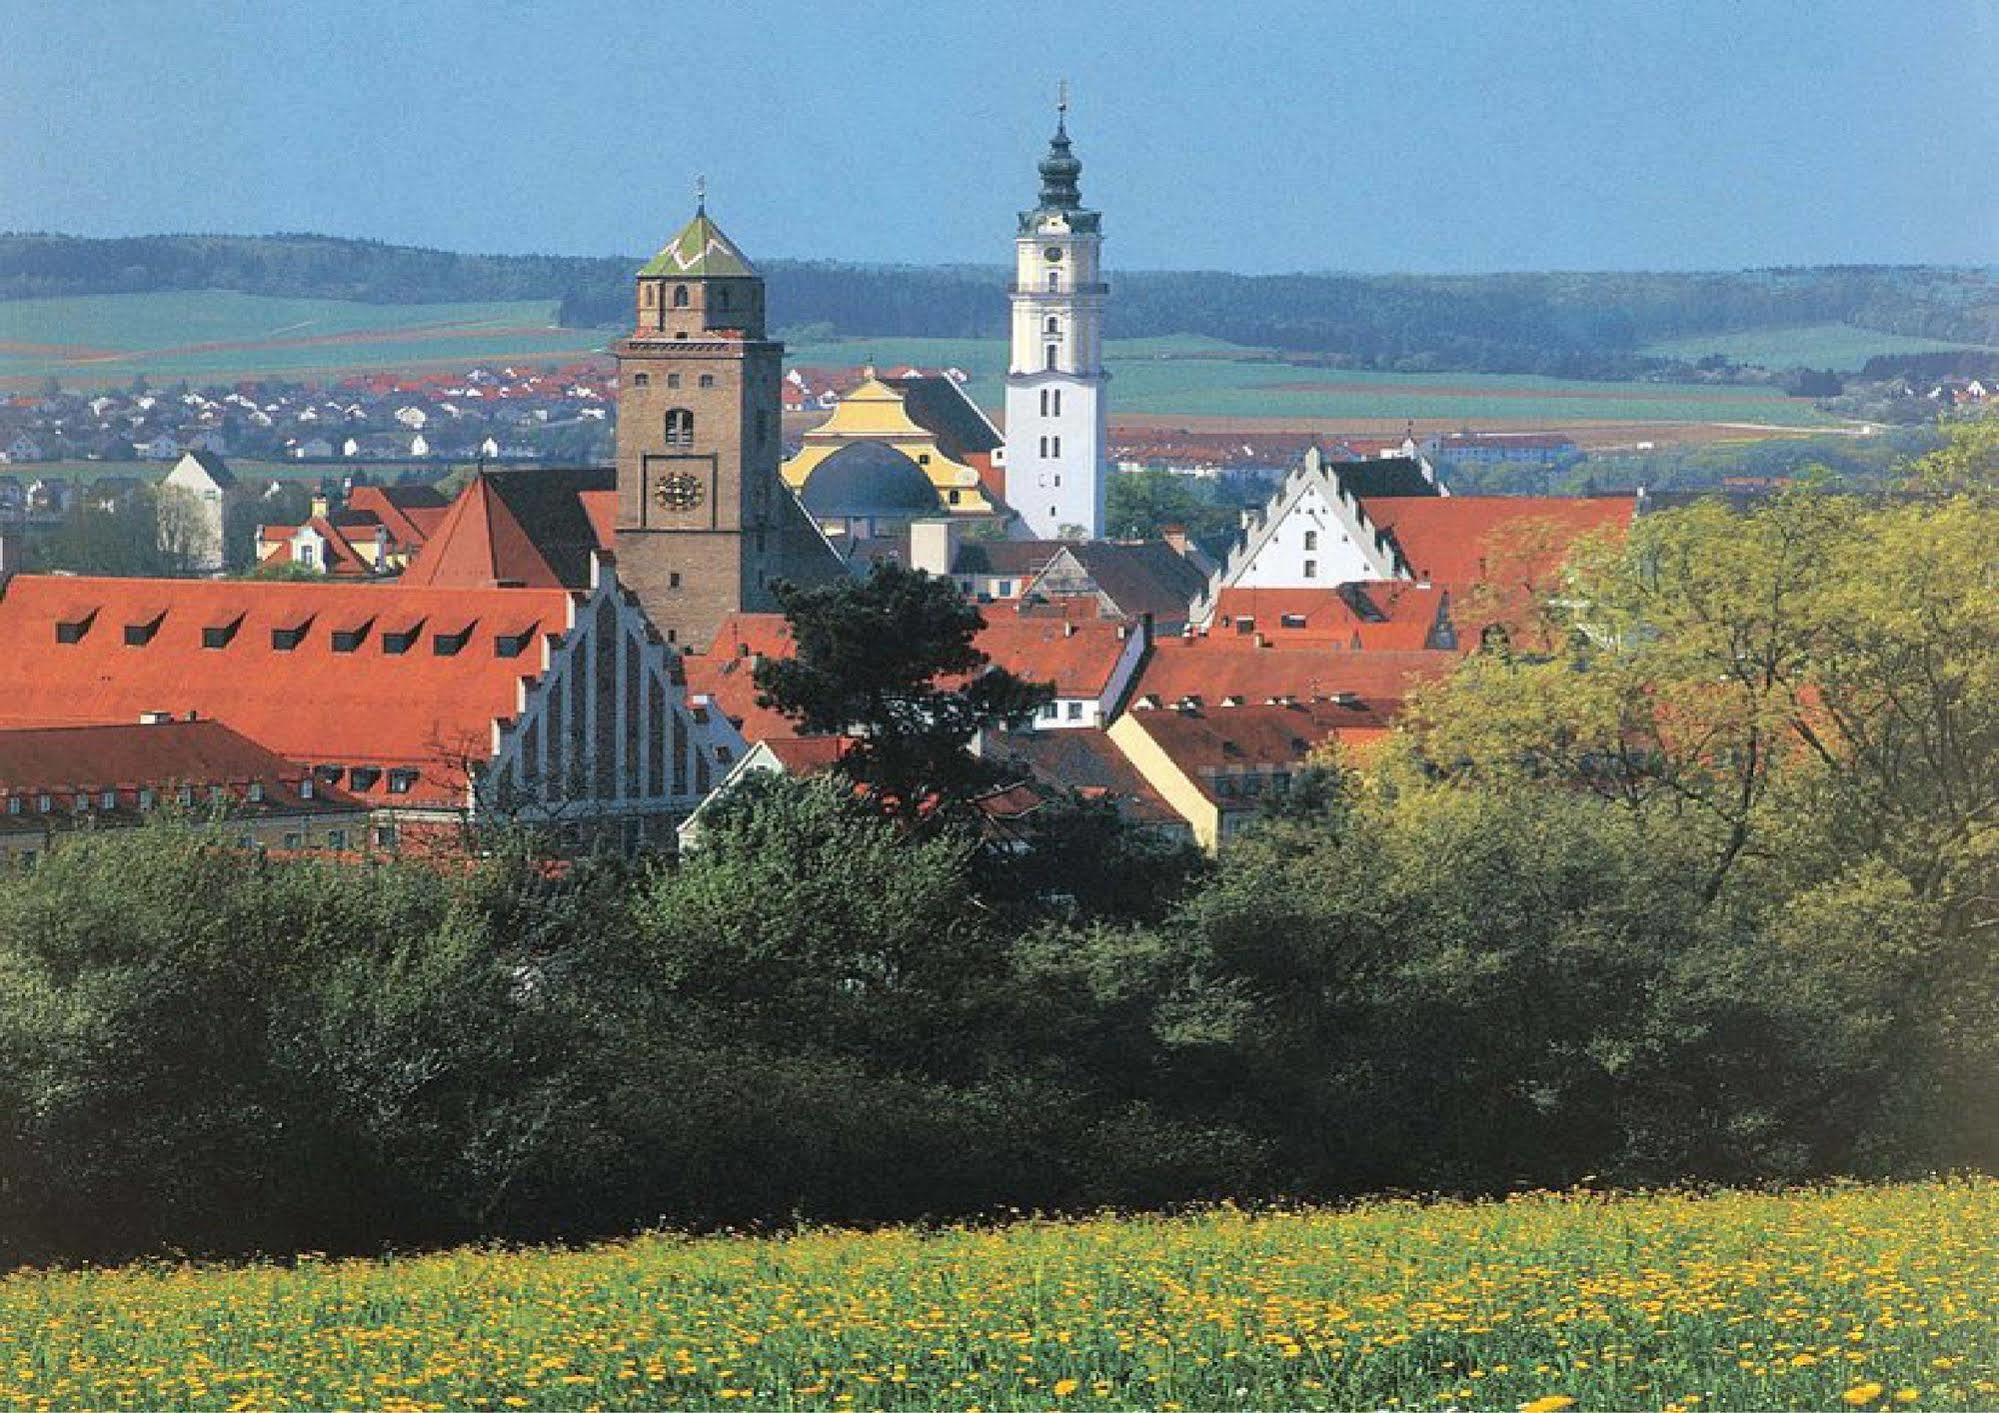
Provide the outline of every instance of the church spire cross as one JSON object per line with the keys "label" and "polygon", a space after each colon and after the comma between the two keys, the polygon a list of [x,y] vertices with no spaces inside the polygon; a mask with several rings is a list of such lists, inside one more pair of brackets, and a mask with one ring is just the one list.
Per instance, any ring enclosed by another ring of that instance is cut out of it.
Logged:
{"label": "church spire cross", "polygon": [[695,182],[695,193],[697,201],[697,215],[705,214],[705,202],[707,186],[705,175],[697,175]]}

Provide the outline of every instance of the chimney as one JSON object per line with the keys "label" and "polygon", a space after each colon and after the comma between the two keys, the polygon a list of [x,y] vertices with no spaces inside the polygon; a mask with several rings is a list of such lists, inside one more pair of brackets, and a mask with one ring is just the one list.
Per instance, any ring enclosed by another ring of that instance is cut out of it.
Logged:
{"label": "chimney", "polygon": [[1184,558],[1189,553],[1189,542],[1187,528],[1182,525],[1166,525],[1161,528],[1162,538],[1177,554]]}
{"label": "chimney", "polygon": [[939,577],[950,577],[959,542],[959,526],[953,519],[916,520],[910,524],[909,563],[911,568]]}
{"label": "chimney", "polygon": [[330,503],[329,498],[323,491],[314,493],[310,500],[310,516],[320,518],[327,517],[330,513]]}
{"label": "chimney", "polygon": [[143,725],[153,725],[168,724],[174,721],[174,714],[170,711],[143,711],[139,717],[139,723]]}
{"label": "chimney", "polygon": [[1077,631],[1077,626],[1072,620],[1065,620],[1063,624],[1063,636],[1065,639],[1074,637]]}

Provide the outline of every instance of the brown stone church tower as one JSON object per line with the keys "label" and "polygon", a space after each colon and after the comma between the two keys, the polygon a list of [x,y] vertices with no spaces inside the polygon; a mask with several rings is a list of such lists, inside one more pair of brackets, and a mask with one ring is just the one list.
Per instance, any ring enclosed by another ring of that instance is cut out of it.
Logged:
{"label": "brown stone church tower", "polygon": [[822,582],[844,573],[843,563],[780,479],[782,345],[766,338],[763,282],[746,258],[709,218],[703,206],[674,240],[637,273],[635,331],[618,343],[617,552],[619,574],[671,643],[705,650],[727,613],[776,609],[773,584]]}

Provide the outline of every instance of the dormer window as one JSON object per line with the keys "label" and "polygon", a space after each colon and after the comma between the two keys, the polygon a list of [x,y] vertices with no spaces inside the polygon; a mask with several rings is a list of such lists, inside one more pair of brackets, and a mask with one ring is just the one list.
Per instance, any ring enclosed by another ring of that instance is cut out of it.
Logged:
{"label": "dormer window", "polygon": [[50,794],[42,793],[37,796],[37,812],[43,814],[51,813],[53,809],[53,798]]}
{"label": "dormer window", "polygon": [[387,789],[389,794],[400,795],[409,794],[419,778],[419,771],[408,768],[395,768],[387,772]]}
{"label": "dormer window", "polygon": [[137,793],[137,806],[142,811],[153,809],[156,802],[155,791],[150,787],[141,787]]}
{"label": "dormer window", "polygon": [[337,653],[352,653],[358,650],[365,641],[373,623],[372,618],[346,628],[335,630],[331,636],[332,650]]}
{"label": "dormer window", "polygon": [[433,656],[444,657],[456,656],[468,645],[474,626],[469,624],[456,632],[441,632],[434,635],[432,641]]}
{"label": "dormer window", "polygon": [[385,632],[382,636],[382,649],[385,655],[403,655],[413,648],[420,637],[425,620],[420,619],[407,628],[399,631]]}
{"label": "dormer window", "polygon": [[183,785],[178,788],[177,795],[177,802],[184,807],[192,806],[194,799],[193,787],[189,785]]}
{"label": "dormer window", "polygon": [[17,795],[10,795],[7,800],[7,814],[17,816],[23,813],[24,807],[24,801],[22,797]]}
{"label": "dormer window", "polygon": [[165,611],[161,610],[150,618],[125,625],[123,631],[123,640],[126,646],[143,646],[150,642],[157,633],[165,617]]}
{"label": "dormer window", "polygon": [[233,618],[225,622],[204,626],[202,633],[202,646],[206,649],[220,649],[226,647],[233,640],[243,621],[243,615],[239,614]]}
{"label": "dormer window", "polygon": [[382,773],[380,769],[373,767],[355,766],[348,773],[349,784],[354,790],[363,791],[370,789],[379,781]]}
{"label": "dormer window", "polygon": [[117,809],[118,799],[116,790],[103,790],[100,795],[99,803],[101,809],[108,811]]}
{"label": "dormer window", "polygon": [[300,798],[308,800],[315,798],[317,785],[310,775],[301,780],[297,792]]}
{"label": "dormer window", "polygon": [[247,786],[245,798],[252,803],[260,803],[264,801],[265,793],[262,783],[254,781]]}
{"label": "dormer window", "polygon": [[61,644],[75,644],[80,642],[90,629],[97,614],[97,609],[93,608],[85,612],[79,613],[65,619],[59,619],[56,625],[56,641]]}
{"label": "dormer window", "polygon": [[273,650],[284,652],[293,651],[303,642],[312,620],[308,617],[292,625],[272,629],[271,638]]}

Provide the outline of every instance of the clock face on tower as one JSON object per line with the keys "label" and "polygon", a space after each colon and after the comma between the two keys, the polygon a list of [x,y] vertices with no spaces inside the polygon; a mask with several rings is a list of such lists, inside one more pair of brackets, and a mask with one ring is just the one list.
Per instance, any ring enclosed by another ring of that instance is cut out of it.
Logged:
{"label": "clock face on tower", "polygon": [[686,511],[694,509],[700,504],[703,494],[703,487],[699,478],[686,472],[677,472],[660,477],[655,483],[654,496],[659,505],[670,511]]}

